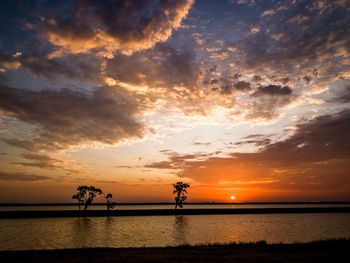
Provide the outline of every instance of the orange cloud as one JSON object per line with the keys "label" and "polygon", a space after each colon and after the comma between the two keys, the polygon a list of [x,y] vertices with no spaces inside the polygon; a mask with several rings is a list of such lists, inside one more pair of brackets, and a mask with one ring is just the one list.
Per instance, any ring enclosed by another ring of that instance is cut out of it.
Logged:
{"label": "orange cloud", "polygon": [[[208,154],[192,154],[182,155],[171,152],[164,152],[169,156],[168,160],[146,165],[149,167],[159,169],[172,169],[177,170],[180,177],[193,180],[197,185],[214,186],[224,192],[230,189],[238,189],[242,192],[241,196],[247,199],[264,200],[281,200],[310,198],[314,200],[339,199],[348,199],[350,190],[350,180],[347,175],[350,168],[350,147],[347,133],[338,132],[350,130],[350,111],[344,111],[337,114],[318,117],[309,122],[298,124],[294,134],[286,140],[272,143],[264,138],[255,136],[253,140],[246,140],[237,143],[253,143],[264,146],[260,151],[253,153],[233,153],[228,157],[215,157]],[[263,141],[261,145],[258,140]]]}

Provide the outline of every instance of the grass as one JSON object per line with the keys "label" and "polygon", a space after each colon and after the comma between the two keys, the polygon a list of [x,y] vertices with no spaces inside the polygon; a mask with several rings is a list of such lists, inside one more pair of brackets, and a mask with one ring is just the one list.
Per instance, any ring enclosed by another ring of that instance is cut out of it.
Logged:
{"label": "grass", "polygon": [[350,262],[350,239],[331,239],[329,240],[322,240],[305,243],[281,244],[269,244],[265,241],[247,242],[212,243],[198,244],[193,246],[187,245],[183,245],[175,247],[153,248],[94,248],[72,249],[45,250],[23,251],[6,251],[0,252],[0,257],[3,262],[82,262],[125,262],[129,263],[146,262],[192,262],[241,262],[245,263],[260,262],[283,262],[287,263],[330,262]]}
{"label": "grass", "polygon": [[346,243],[350,243],[350,238],[340,238],[336,239],[328,239],[318,240],[307,242],[295,242],[290,244],[282,243],[278,243],[268,244],[265,240],[261,240],[250,242],[238,241],[240,242],[224,242],[204,243],[200,243],[193,245],[186,244],[177,246],[180,247],[220,247],[243,248],[254,247],[277,246],[292,246],[290,245],[299,246],[312,246],[316,247],[321,245],[338,245]]}

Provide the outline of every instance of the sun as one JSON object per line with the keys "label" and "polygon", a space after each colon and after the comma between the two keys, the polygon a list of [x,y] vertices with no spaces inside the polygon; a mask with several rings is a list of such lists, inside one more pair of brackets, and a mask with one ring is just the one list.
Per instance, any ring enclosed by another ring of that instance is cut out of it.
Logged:
{"label": "sun", "polygon": [[235,196],[233,195],[231,195],[230,198],[231,200],[235,200]]}

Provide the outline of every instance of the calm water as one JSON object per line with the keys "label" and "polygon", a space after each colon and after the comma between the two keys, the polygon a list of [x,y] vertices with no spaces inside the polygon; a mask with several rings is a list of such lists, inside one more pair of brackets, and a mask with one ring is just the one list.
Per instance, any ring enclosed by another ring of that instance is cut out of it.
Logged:
{"label": "calm water", "polygon": [[[229,209],[240,208],[269,208],[292,207],[350,207],[350,204],[200,204],[186,204],[183,209],[220,209],[225,208]],[[51,206],[0,206],[0,211],[12,211],[35,210],[77,210],[79,206]],[[165,204],[163,205],[155,204],[157,205],[120,205],[115,208],[118,209],[125,210],[154,209],[174,209],[174,205]],[[93,205],[88,208],[90,210],[106,210],[106,206],[102,205],[96,206]]]}
{"label": "calm water", "polygon": [[71,248],[88,247],[141,247],[162,246],[216,242],[247,241],[265,240],[270,243],[283,242],[302,242],[321,239],[346,237],[350,238],[350,214],[276,214],[272,215],[214,215],[172,216],[127,217],[95,218],[23,219],[0,219],[0,250],[37,249]]}

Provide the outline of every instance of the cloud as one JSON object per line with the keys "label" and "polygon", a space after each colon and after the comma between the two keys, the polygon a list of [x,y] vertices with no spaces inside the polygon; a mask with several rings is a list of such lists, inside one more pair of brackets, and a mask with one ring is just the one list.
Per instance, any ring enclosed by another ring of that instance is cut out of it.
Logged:
{"label": "cloud", "polygon": [[55,12],[50,12],[51,14],[46,16],[46,21],[45,32],[50,43],[59,48],[64,52],[75,53],[88,52],[92,50],[99,50],[105,56],[111,57],[115,51],[130,55],[136,51],[152,48],[155,44],[168,40],[174,30],[180,28],[182,20],[186,17],[193,3],[193,0],[175,1],[161,1],[152,3],[141,1],[104,1],[103,3],[99,1],[76,1],[70,5],[66,5]]}
{"label": "cloud", "polygon": [[0,180],[5,181],[19,181],[28,182],[46,180],[51,179],[50,177],[38,175],[31,174],[17,173],[0,172]]}
{"label": "cloud", "polygon": [[267,16],[271,16],[275,14],[275,11],[271,9],[267,10],[265,10],[261,15],[261,17]]}
{"label": "cloud", "polygon": [[147,167],[152,168],[173,170],[177,176],[194,180],[196,184],[213,186],[225,188],[234,188],[248,193],[253,191],[256,196],[263,193],[270,196],[277,195],[283,199],[289,197],[299,198],[308,196],[311,192],[314,198],[327,196],[331,199],[340,199],[349,198],[350,179],[347,175],[350,168],[350,142],[346,131],[350,131],[350,111],[347,110],[330,115],[324,115],[296,125],[294,134],[285,140],[274,142],[262,134],[254,134],[244,137],[243,143],[257,143],[261,146],[259,152],[241,153],[234,152],[225,157],[220,157],[214,154],[199,153],[187,154],[181,154],[167,150],[161,151],[168,156],[167,160],[149,164]]}
{"label": "cloud", "polygon": [[205,160],[211,156],[217,155],[217,154],[221,153],[221,151],[217,151],[212,153],[206,153],[200,152],[192,154],[180,154],[176,152],[169,150],[160,150],[159,152],[164,154],[168,156],[168,160],[156,162],[154,162],[150,164],[145,165],[144,167],[148,168],[163,169],[184,169],[189,163],[202,161]]}
{"label": "cloud", "polygon": [[235,83],[234,86],[236,90],[243,91],[247,91],[251,90],[251,84],[249,82],[243,81],[239,81]]}
{"label": "cloud", "polygon": [[287,86],[282,87],[277,85],[269,85],[267,86],[262,86],[257,89],[252,96],[261,96],[265,95],[274,96],[287,96],[292,94],[292,89]]}
{"label": "cloud", "polygon": [[235,187],[237,181],[268,180],[274,181],[274,183],[264,185],[266,190],[280,191],[286,189],[303,191],[307,189],[325,194],[334,192],[335,196],[342,197],[349,197],[350,184],[350,180],[347,175],[350,168],[350,144],[347,131],[350,131],[350,111],[346,110],[332,115],[326,115],[315,118],[307,122],[296,125],[295,134],[285,140],[263,145],[259,151],[254,153],[232,153],[230,157],[226,158],[218,157],[211,157],[201,161],[193,162],[187,162],[179,174],[180,176],[193,179],[200,183],[211,183],[213,184],[225,181],[228,182],[226,187]]}
{"label": "cloud", "polygon": [[328,77],[334,76],[346,69],[344,67],[350,55],[349,48],[349,38],[347,37],[350,33],[348,25],[350,21],[349,15],[344,8],[344,2],[340,1],[327,1],[322,6],[313,1],[300,1],[295,3],[287,8],[284,8],[284,3],[277,3],[274,7],[275,12],[259,21],[265,30],[243,40],[235,46],[240,52],[240,65],[244,67],[243,64],[252,69],[271,69],[277,72],[284,72],[289,74],[295,79],[306,72],[310,72],[314,69],[318,69],[322,73],[323,77]]}
{"label": "cloud", "polygon": [[129,56],[120,54],[113,59],[109,60],[106,67],[106,74],[118,82],[124,82],[133,85],[147,85],[150,89],[160,87],[164,87],[170,89],[167,91],[173,91],[174,87],[182,86],[189,90],[195,88],[198,72],[193,50],[187,49],[186,48],[179,50],[163,44],[149,51],[139,52]]}
{"label": "cloud", "polygon": [[[239,81],[250,82],[252,90],[257,86],[265,86],[271,83],[278,85],[286,85],[297,88],[300,93],[304,92],[309,94],[329,88],[337,79],[347,79],[347,74],[349,70],[348,61],[350,57],[349,42],[349,29],[350,17],[346,9],[346,1],[327,1],[323,2],[307,1],[295,1],[287,5],[284,1],[273,1],[266,5],[257,4],[253,6],[235,7],[239,10],[243,8],[253,15],[250,19],[238,14],[233,19],[230,15],[224,16],[226,20],[239,25],[233,28],[225,23],[214,20],[208,24],[215,28],[222,28],[222,32],[231,32],[238,37],[229,40],[221,35],[204,29],[199,33],[207,47],[201,57],[207,56],[202,64],[215,69],[207,74],[216,79],[223,78],[230,80],[230,86],[235,75],[240,75]],[[254,34],[246,35],[251,28],[260,28]],[[236,9],[232,9],[228,14],[234,13]],[[252,77],[258,73],[259,79]],[[332,93],[333,89],[328,90]],[[220,58],[217,54],[221,54]]]}
{"label": "cloud", "polygon": [[37,135],[31,138],[2,138],[2,140],[11,145],[23,148],[32,152],[41,149],[47,150],[58,149],[63,149],[73,146],[77,146],[86,143],[94,143],[115,144],[128,139],[142,138],[145,133],[145,129],[142,123],[137,120],[137,116],[144,110],[143,98],[128,92],[121,88],[100,87],[95,89],[90,93],[70,90],[66,89],[56,90],[43,90],[39,91],[27,90],[22,90],[1,85],[0,88],[0,109],[3,115],[9,116],[26,123],[34,125],[40,129]]}
{"label": "cloud", "polygon": [[21,64],[20,63],[15,55],[6,55],[2,53],[0,53],[0,68],[4,70],[15,70],[19,68]]}
{"label": "cloud", "polygon": [[255,5],[256,1],[257,0],[232,0],[231,3],[235,5]]}
{"label": "cloud", "polygon": [[269,138],[262,138],[264,139],[254,140],[248,140],[236,142],[235,145],[250,144],[254,144],[256,146],[266,146],[271,144],[272,140]]}
{"label": "cloud", "polygon": [[350,130],[350,110],[347,110],[331,115],[326,115],[315,118],[307,123],[297,124],[295,134],[287,140],[269,145],[259,153],[256,155],[263,160],[272,160],[276,157],[276,161],[286,166],[294,164],[325,161],[333,159],[345,159],[350,158],[350,143],[345,132],[340,134],[339,131],[346,131]]}
{"label": "cloud", "polygon": [[43,168],[53,169],[59,167],[59,164],[63,162],[59,160],[51,157],[47,155],[38,154],[30,153],[24,153],[20,155],[23,158],[31,161],[33,162],[24,162],[12,163],[14,164],[26,166],[36,167]]}
{"label": "cloud", "polygon": [[187,164],[185,164],[189,161],[194,160],[201,156],[203,154],[192,154],[182,155],[175,152],[170,151],[170,152],[162,152],[169,156],[168,157],[169,159],[165,161],[160,161],[145,165],[144,167],[148,168],[163,169],[184,169]]}
{"label": "cloud", "polygon": [[207,146],[211,145],[211,142],[193,142],[192,145],[199,146]]}
{"label": "cloud", "polygon": [[50,58],[46,52],[41,52],[34,50],[25,54],[19,53],[18,55],[14,54],[9,54],[4,52],[0,53],[0,68],[3,68],[7,70],[16,70],[20,68],[24,69],[32,73],[36,76],[45,77],[51,80],[59,80],[63,77],[67,79],[75,79],[83,81],[92,81],[97,83],[102,81],[100,76],[101,62],[98,58],[88,54],[73,54],[61,57]]}
{"label": "cloud", "polygon": [[269,120],[275,118],[279,115],[279,110],[284,107],[292,103],[298,96],[294,95],[292,89],[286,86],[282,87],[277,85],[269,85],[267,86],[261,86],[256,89],[250,96],[253,100],[251,104],[250,109],[246,115],[247,119],[264,119]]}
{"label": "cloud", "polygon": [[349,80],[341,89],[341,90],[334,95],[336,96],[328,100],[328,102],[339,103],[349,103],[350,101],[350,85]]}

